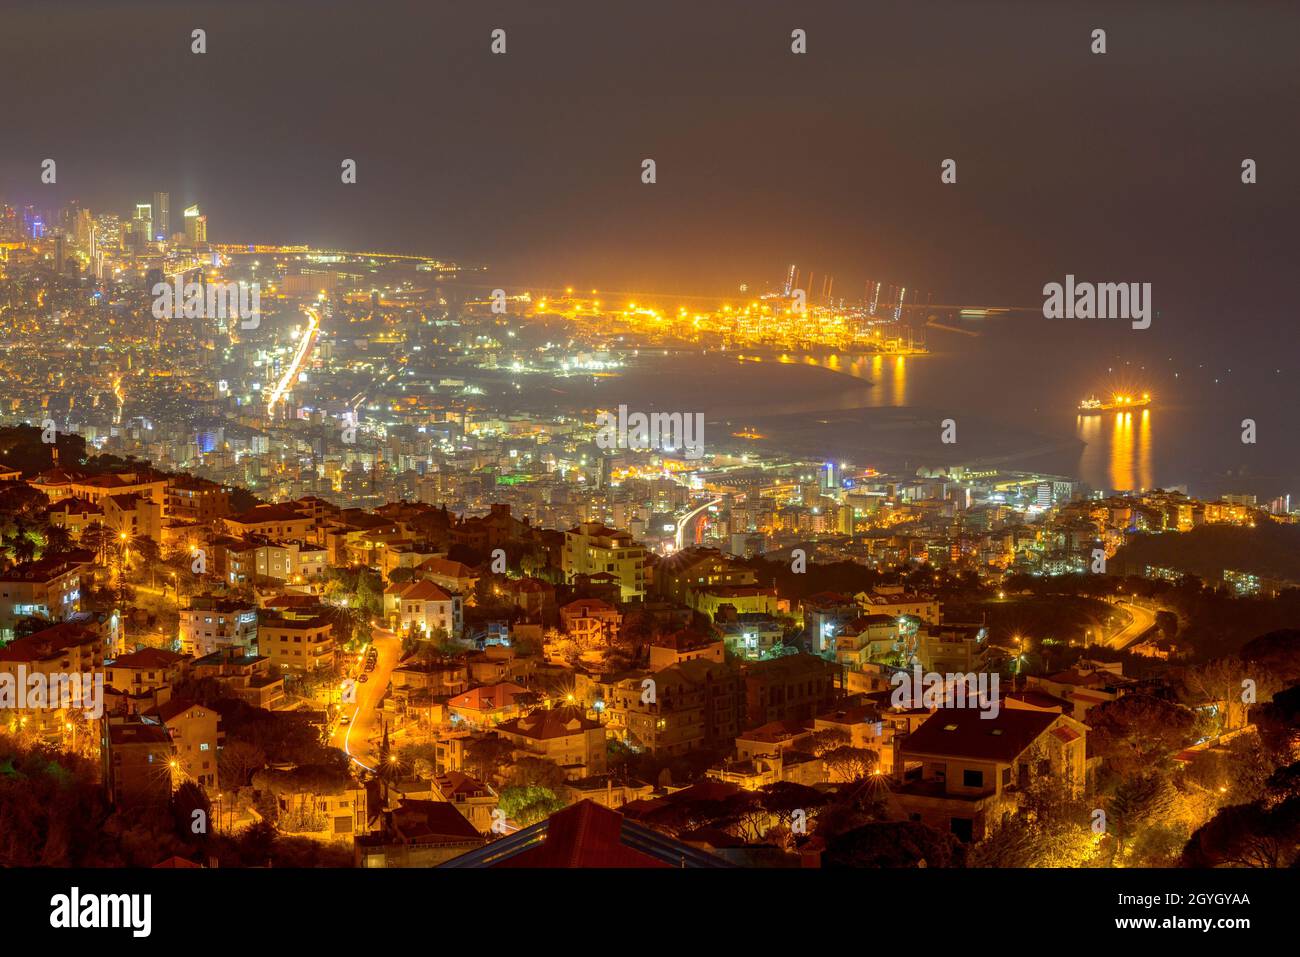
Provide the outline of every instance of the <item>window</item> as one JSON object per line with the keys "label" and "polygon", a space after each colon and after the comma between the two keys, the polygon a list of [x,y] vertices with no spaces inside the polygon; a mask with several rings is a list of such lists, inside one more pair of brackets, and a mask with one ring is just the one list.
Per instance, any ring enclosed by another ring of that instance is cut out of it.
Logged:
{"label": "window", "polygon": [[977,770],[965,769],[963,772],[963,786],[973,788],[982,788],[984,783],[984,776],[982,771]]}

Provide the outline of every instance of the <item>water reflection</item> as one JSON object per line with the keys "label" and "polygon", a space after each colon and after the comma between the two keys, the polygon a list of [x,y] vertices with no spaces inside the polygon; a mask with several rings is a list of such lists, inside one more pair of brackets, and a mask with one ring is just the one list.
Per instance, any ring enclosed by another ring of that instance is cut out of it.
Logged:
{"label": "water reflection", "polygon": [[1101,415],[1081,415],[1077,417],[1078,435],[1085,444],[1079,463],[1080,477],[1090,485],[1118,490],[1140,490],[1154,487],[1152,422],[1150,408],[1138,412],[1118,412]]}
{"label": "water reflection", "polygon": [[783,353],[777,360],[783,363],[799,362],[869,381],[874,385],[865,404],[870,407],[900,407],[908,404],[908,382],[906,357],[900,355],[889,358],[879,353],[842,356],[838,354],[823,356],[803,353],[796,357]]}
{"label": "water reflection", "polygon": [[895,357],[891,382],[891,394],[892,404],[896,406],[904,406],[908,405],[907,384],[907,368],[905,359],[902,355]]}

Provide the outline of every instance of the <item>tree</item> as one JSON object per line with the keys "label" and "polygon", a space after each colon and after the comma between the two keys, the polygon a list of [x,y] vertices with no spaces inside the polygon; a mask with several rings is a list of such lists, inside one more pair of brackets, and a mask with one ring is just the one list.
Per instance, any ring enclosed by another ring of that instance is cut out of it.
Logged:
{"label": "tree", "polygon": [[409,769],[414,777],[422,779],[431,779],[436,775],[437,761],[437,749],[434,744],[426,743],[411,743],[400,746],[397,753],[401,766]]}
{"label": "tree", "polygon": [[73,550],[74,546],[71,536],[65,526],[48,523],[42,529],[44,540],[43,555],[57,555]]}
{"label": "tree", "polygon": [[542,758],[524,756],[516,760],[506,772],[505,784],[510,787],[524,787],[537,786],[546,788],[554,792],[563,787],[565,775],[562,769],[552,761]]}
{"label": "tree", "polygon": [[805,826],[811,831],[817,810],[829,802],[830,796],[813,787],[792,782],[783,781],[762,787],[759,792],[762,807],[769,814],[775,816],[786,829],[791,829],[796,812],[803,812]]}
{"label": "tree", "polygon": [[877,762],[877,755],[870,750],[848,746],[841,746],[823,755],[827,769],[842,781],[856,781],[871,773]]}
{"label": "tree", "polygon": [[1089,739],[1090,750],[1104,759],[1108,767],[1122,777],[1135,777],[1156,766],[1168,762],[1174,753],[1191,744],[1195,715],[1188,709],[1145,694],[1132,693],[1090,709],[1088,719],[1092,729]]}
{"label": "tree", "polygon": [[245,865],[258,866],[270,863],[279,838],[278,830],[269,821],[263,820],[249,825],[240,832],[238,843],[239,853]]}
{"label": "tree", "polygon": [[955,836],[918,822],[872,822],[830,839],[823,857],[823,867],[877,868],[882,867],[960,867],[965,865],[966,849]]}
{"label": "tree", "polygon": [[[1300,684],[1274,694],[1271,701],[1254,709],[1252,715],[1262,742],[1271,751],[1278,755],[1289,756],[1300,743]],[[1278,760],[1287,760],[1282,757]]]}
{"label": "tree", "polygon": [[478,779],[487,783],[497,780],[501,768],[512,760],[514,748],[509,741],[494,734],[472,737],[465,746],[463,764]]}
{"label": "tree", "polygon": [[771,816],[764,805],[763,796],[754,791],[742,790],[722,800],[723,814],[727,829],[736,836],[749,843],[755,843],[763,838]]}
{"label": "tree", "polygon": [[1300,798],[1300,761],[1277,769],[1269,776],[1265,784],[1265,803],[1271,807],[1289,800]]}
{"label": "tree", "polygon": [[1270,697],[1275,689],[1275,680],[1271,673],[1257,665],[1248,665],[1236,656],[1228,656],[1186,669],[1183,676],[1183,702],[1194,707],[1213,702],[1218,727],[1212,728],[1213,732],[1234,730],[1243,726],[1247,718],[1247,708],[1242,699],[1246,680],[1254,681],[1257,701]]}
{"label": "tree", "polygon": [[13,629],[15,639],[29,636],[50,626],[51,621],[38,615],[26,615],[19,618],[14,622]]}
{"label": "tree", "polygon": [[1107,815],[1107,829],[1115,838],[1115,848],[1118,859],[1122,861],[1127,843],[1144,826],[1167,817],[1173,804],[1168,778],[1158,772],[1122,780],[1110,802]]}
{"label": "tree", "polygon": [[158,543],[146,535],[139,535],[130,539],[128,548],[139,557],[141,570],[145,572],[161,563],[161,549]]}
{"label": "tree", "polygon": [[1265,634],[1252,640],[1241,648],[1240,657],[1248,666],[1273,676],[1281,686],[1288,686],[1300,679],[1300,629],[1284,629]]}
{"label": "tree", "polygon": [[1290,798],[1270,809],[1261,802],[1224,807],[1207,823],[1194,832],[1183,851],[1182,862],[1184,866],[1195,867],[1235,866],[1276,868],[1293,866],[1297,860],[1297,845],[1300,841],[1300,798]]}
{"label": "tree", "polygon": [[110,529],[98,522],[91,522],[82,529],[80,540],[81,546],[94,552],[96,556],[98,564],[104,565],[108,564],[109,553],[116,545],[117,537]]}
{"label": "tree", "polygon": [[24,483],[13,483],[0,488],[0,513],[15,519],[34,518],[45,510],[49,502],[43,493]]}
{"label": "tree", "polygon": [[12,738],[0,734],[0,867],[25,867],[121,866],[127,863],[120,848],[114,845],[113,834],[104,830],[114,815],[97,780],[97,771],[91,761],[41,745],[29,747]]}
{"label": "tree", "polygon": [[544,819],[567,806],[551,789],[534,785],[522,787],[506,787],[500,793],[500,807],[508,819],[515,821],[521,827],[525,827]]}
{"label": "tree", "polygon": [[969,848],[967,865],[973,867],[1011,868],[1044,867],[1056,868],[1088,866],[1096,856],[1097,847],[1090,827],[1080,819],[1036,818],[1031,815],[1018,814],[984,839]]}
{"label": "tree", "polygon": [[30,533],[24,532],[9,540],[7,549],[14,563],[20,564],[32,561],[35,557],[38,545],[38,541]]}
{"label": "tree", "polygon": [[1156,623],[1159,628],[1166,639],[1172,640],[1177,636],[1178,630],[1178,618],[1176,613],[1168,610],[1158,610],[1156,613]]}
{"label": "tree", "polygon": [[808,747],[813,755],[821,757],[841,747],[848,745],[851,739],[849,734],[841,729],[829,728],[812,733],[808,739]]}
{"label": "tree", "polygon": [[245,741],[236,740],[223,747],[219,755],[218,768],[222,787],[236,789],[247,785],[251,773],[266,766],[267,761],[265,752],[255,744]]}
{"label": "tree", "polygon": [[171,794],[170,807],[177,837],[182,841],[207,843],[212,830],[212,811],[211,804],[202,788],[192,781],[185,781]]}

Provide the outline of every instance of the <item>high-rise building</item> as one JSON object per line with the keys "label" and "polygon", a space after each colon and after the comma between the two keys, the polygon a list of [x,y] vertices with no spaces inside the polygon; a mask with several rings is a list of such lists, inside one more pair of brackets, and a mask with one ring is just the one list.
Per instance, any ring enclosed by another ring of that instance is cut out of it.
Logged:
{"label": "high-rise building", "polygon": [[133,231],[136,245],[141,246],[153,240],[153,229],[152,206],[148,203],[137,203],[133,220]]}
{"label": "high-rise building", "polygon": [[106,253],[114,251],[121,248],[121,222],[118,216],[111,214],[103,214],[97,218],[95,228],[96,248]]}
{"label": "high-rise building", "polygon": [[154,227],[158,238],[165,240],[170,238],[170,226],[169,193],[165,192],[154,192],[152,210]]}
{"label": "high-rise building", "polygon": [[82,248],[89,250],[93,243],[94,221],[92,214],[86,209],[80,209],[77,213],[74,226],[76,244]]}
{"label": "high-rise building", "polygon": [[824,491],[834,491],[839,489],[839,470],[836,463],[832,462],[827,462],[822,466],[821,473],[822,482],[821,486]]}
{"label": "high-rise building", "polygon": [[185,232],[190,245],[197,246],[207,242],[206,227],[206,216],[200,213],[200,207],[196,204],[186,208],[184,212]]}

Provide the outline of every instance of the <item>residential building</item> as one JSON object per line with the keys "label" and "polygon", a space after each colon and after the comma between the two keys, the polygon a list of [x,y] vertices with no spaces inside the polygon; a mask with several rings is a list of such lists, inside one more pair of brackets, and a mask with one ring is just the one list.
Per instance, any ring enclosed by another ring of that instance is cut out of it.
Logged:
{"label": "residential building", "polygon": [[337,648],[332,621],[322,616],[303,618],[263,613],[258,624],[257,652],[270,660],[272,669],[276,671],[301,671],[312,672],[336,668],[337,661]]}
{"label": "residential building", "polygon": [[1020,792],[1039,780],[1075,796],[1081,793],[1086,783],[1086,725],[1060,713],[1006,707],[990,718],[988,712],[973,708],[943,708],[935,712],[900,744],[895,776],[899,783],[893,790],[898,806],[911,820],[923,822],[967,841],[979,841],[1001,825],[1004,815],[1013,812]]}
{"label": "residential building", "polygon": [[0,640],[12,640],[15,636],[14,627],[18,620],[29,617],[38,617],[57,622],[80,610],[82,583],[89,580],[94,556],[90,552],[74,551],[16,565],[0,574]]}
{"label": "residential building", "polygon": [[580,778],[603,773],[606,768],[606,736],[603,726],[584,717],[582,709],[569,707],[533,710],[528,715],[498,724],[497,733],[525,752],[551,761],[561,768],[569,778]]}
{"label": "residential building", "polygon": [[594,576],[603,573],[614,576],[620,588],[620,601],[642,601],[646,594],[645,550],[627,532],[611,529],[598,522],[584,522],[566,532],[562,556],[562,568],[566,581],[572,585],[578,575]]}
{"label": "residential building", "polygon": [[199,595],[189,599],[189,606],[179,611],[179,639],[181,652],[196,657],[202,657],[227,648],[236,648],[248,651],[256,648],[257,632],[257,608],[249,603],[219,598],[208,595]]}

